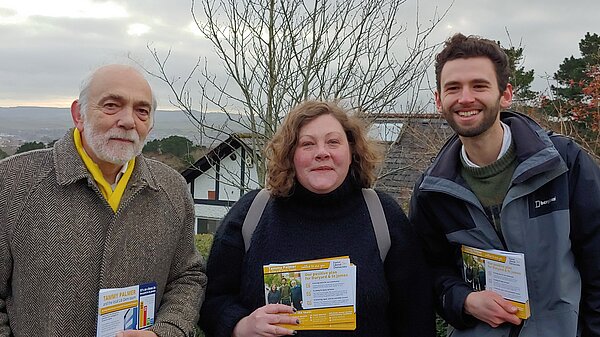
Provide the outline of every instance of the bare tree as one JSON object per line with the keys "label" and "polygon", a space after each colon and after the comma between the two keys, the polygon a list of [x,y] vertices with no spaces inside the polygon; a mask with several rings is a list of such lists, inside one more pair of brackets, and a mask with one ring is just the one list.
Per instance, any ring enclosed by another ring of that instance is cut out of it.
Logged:
{"label": "bare tree", "polygon": [[[259,150],[266,139],[270,139],[285,115],[295,104],[307,99],[320,99],[337,100],[347,108],[372,116],[398,109],[400,98],[416,97],[432,60],[437,44],[429,44],[428,38],[448,10],[432,13],[432,18],[424,24],[419,21],[419,10],[417,5],[414,32],[409,34],[408,26],[397,23],[398,14],[407,0],[266,0],[192,0],[191,13],[198,28],[212,44],[225,72],[223,76],[217,75],[214,64],[208,65],[206,58],[200,58],[187,76],[171,78],[166,69],[170,51],[162,57],[157,49],[149,48],[159,69],[150,73],[166,83],[174,95],[173,104],[186,113],[204,134],[216,127],[206,124],[204,117],[209,110],[226,113],[230,121],[252,135],[253,161],[257,166],[260,185],[264,182],[265,162]],[[199,90],[199,100],[195,102],[191,93],[193,83]],[[407,100],[405,109],[412,111],[416,106],[416,100]]]}

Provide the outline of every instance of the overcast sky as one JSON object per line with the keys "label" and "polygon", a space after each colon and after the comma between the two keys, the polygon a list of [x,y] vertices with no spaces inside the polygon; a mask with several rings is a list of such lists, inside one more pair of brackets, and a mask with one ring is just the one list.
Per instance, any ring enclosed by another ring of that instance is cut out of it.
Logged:
{"label": "overcast sky", "polygon": [[[199,56],[207,57],[211,68],[218,72],[220,65],[212,53],[212,47],[199,33],[192,21],[190,0],[112,0],[108,1],[78,0],[0,0],[0,107],[29,105],[67,107],[77,95],[81,79],[88,71],[102,64],[127,61],[127,54],[150,67],[154,65],[146,46],[150,45],[164,55],[171,48],[172,54],[168,69],[172,75],[185,75]],[[534,89],[543,90],[548,87],[544,76],[553,74],[564,58],[572,55],[579,56],[578,43],[586,32],[600,33],[600,1],[596,0],[503,0],[456,0],[445,18],[431,37],[431,44],[441,42],[455,32],[479,35],[499,41],[506,47],[510,44],[505,30],[509,30],[513,45],[522,45],[525,49],[525,67],[536,71]],[[440,11],[450,6],[451,0],[420,0],[419,11],[422,22],[432,17],[436,8]],[[416,0],[407,0],[398,22],[414,26]],[[159,82],[151,80],[162,109],[171,109],[168,89]]]}

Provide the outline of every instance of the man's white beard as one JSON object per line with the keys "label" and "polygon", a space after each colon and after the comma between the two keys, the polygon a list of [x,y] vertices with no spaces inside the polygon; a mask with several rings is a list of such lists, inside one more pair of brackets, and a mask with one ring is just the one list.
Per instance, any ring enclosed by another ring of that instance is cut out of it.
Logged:
{"label": "man's white beard", "polygon": [[[107,132],[104,133],[96,128],[95,124],[90,122],[88,118],[84,118],[84,132],[87,143],[98,158],[103,161],[118,165],[123,165],[133,158],[141,153],[143,147],[143,143],[138,134],[134,129],[128,130],[123,130],[119,128],[112,128]],[[111,140],[111,138],[129,139],[132,143]]]}

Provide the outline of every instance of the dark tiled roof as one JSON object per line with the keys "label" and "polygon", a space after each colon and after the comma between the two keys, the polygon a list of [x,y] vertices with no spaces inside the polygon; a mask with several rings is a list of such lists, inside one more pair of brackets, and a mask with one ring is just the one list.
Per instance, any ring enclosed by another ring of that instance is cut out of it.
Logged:
{"label": "dark tiled roof", "polygon": [[395,197],[403,204],[409,199],[415,182],[423,171],[428,167],[446,140],[454,133],[445,120],[438,114],[426,115],[413,115],[401,118],[403,125],[402,130],[397,140],[391,144],[375,187]]}

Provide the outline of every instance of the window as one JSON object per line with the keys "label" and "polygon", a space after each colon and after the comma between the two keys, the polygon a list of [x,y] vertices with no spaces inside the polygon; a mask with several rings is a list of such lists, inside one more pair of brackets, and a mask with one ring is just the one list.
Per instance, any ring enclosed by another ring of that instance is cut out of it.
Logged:
{"label": "window", "polygon": [[216,219],[196,218],[196,229],[195,234],[214,233],[215,233],[219,222],[219,221],[220,220]]}
{"label": "window", "polygon": [[212,190],[209,190],[208,193],[208,199],[211,200],[216,200],[216,191]]}

